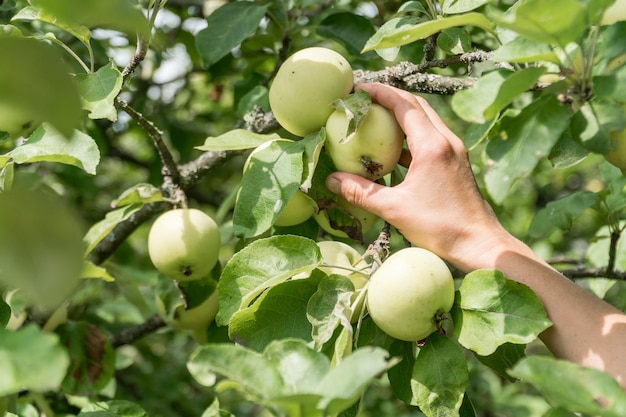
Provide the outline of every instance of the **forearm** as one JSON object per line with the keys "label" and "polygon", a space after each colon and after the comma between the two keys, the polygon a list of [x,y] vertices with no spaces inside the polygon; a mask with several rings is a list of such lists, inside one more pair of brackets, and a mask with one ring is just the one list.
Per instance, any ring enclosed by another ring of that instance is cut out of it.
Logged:
{"label": "forearm", "polygon": [[626,315],[571,281],[542,260],[520,241],[509,237],[507,242],[495,247],[483,257],[476,257],[477,262],[486,261],[473,266],[500,270],[511,279],[529,286],[542,301],[548,315],[554,325],[541,335],[542,340],[555,356],[611,373],[626,388],[626,362],[621,354],[626,343]]}

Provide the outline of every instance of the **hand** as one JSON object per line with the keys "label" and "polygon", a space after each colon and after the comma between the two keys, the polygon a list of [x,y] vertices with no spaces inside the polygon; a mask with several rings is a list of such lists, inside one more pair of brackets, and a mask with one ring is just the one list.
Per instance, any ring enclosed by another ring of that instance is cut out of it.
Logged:
{"label": "hand", "polygon": [[[399,230],[412,244],[432,251],[462,270],[468,271],[480,267],[490,267],[484,248],[493,248],[494,243],[506,240],[511,236],[500,226],[491,208],[481,195],[476,183],[463,142],[449,129],[424,99],[402,90],[380,84],[359,84],[356,89],[365,89],[375,101],[392,111],[406,135],[408,150],[401,158],[401,164],[408,167],[407,176],[401,184],[391,187],[383,186],[358,176],[340,172],[334,173],[328,177],[326,184],[329,189],[347,199],[350,203],[363,208],[383,218]],[[486,261],[485,265],[480,264],[481,256]]]}

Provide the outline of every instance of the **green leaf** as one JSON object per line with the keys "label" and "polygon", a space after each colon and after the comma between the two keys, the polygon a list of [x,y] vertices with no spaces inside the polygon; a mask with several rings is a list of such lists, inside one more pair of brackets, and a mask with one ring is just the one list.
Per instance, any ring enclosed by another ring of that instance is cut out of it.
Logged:
{"label": "green leaf", "polygon": [[148,417],[147,413],[139,404],[124,400],[113,400],[109,401],[92,402],[82,408],[77,417]]}
{"label": "green leaf", "polygon": [[538,238],[546,235],[556,229],[565,230],[569,230],[573,225],[575,219],[579,216],[587,209],[595,204],[598,199],[596,193],[590,191],[582,190],[573,193],[556,201],[549,202],[546,206],[537,212],[529,228],[529,235],[534,238]]}
{"label": "green leaf", "polygon": [[[2,165],[2,168],[0,168],[0,192],[4,192],[9,191],[12,187],[14,179],[14,162],[5,163],[6,160],[3,160],[2,156],[0,156],[0,165]],[[7,156],[6,159],[11,160]]]}
{"label": "green leaf", "polygon": [[92,262],[88,261],[84,261],[83,268],[81,274],[81,279],[98,279],[102,280],[106,282],[114,282],[115,278],[109,274],[106,268],[96,265]]}
{"label": "green leaf", "polygon": [[591,151],[604,154],[610,152],[610,142],[609,133],[612,131],[619,131],[626,128],[626,119],[622,105],[618,103],[610,101],[603,101],[599,98],[591,102],[585,102],[580,109],[572,118],[571,129],[572,134],[580,141],[585,148]]}
{"label": "green leaf", "polygon": [[268,141],[281,138],[278,134],[273,133],[269,134],[262,134],[256,133],[243,129],[234,129],[216,137],[207,137],[204,144],[194,148],[203,151],[241,150],[254,148]]}
{"label": "green leaf", "polygon": [[301,189],[306,192],[311,188],[322,150],[323,149],[326,137],[325,129],[320,129],[320,130],[305,137],[300,141],[304,145],[303,162],[303,171]]}
{"label": "green leaf", "polygon": [[562,134],[557,142],[552,149],[548,157],[554,168],[568,168],[577,164],[586,158],[590,154],[589,150],[583,147],[579,140],[576,140],[572,134],[571,124]]}
{"label": "green leaf", "polygon": [[561,407],[573,412],[605,417],[620,417],[626,415],[626,392],[612,376],[604,372],[591,368],[584,367],[568,361],[539,356],[530,356],[520,361],[510,372],[513,376],[520,378],[529,383],[539,390],[554,407]]}
{"label": "green leaf", "polygon": [[489,2],[491,0],[444,0],[442,8],[443,13],[448,14],[453,14],[464,13],[475,9]]}
{"label": "green leaf", "polygon": [[81,131],[75,130],[72,135],[66,138],[58,131],[48,124],[43,124],[32,134],[24,144],[16,148],[7,154],[18,164],[41,162],[55,162],[75,166],[92,175],[96,175],[96,168],[100,161],[100,153],[96,143],[91,137]]}
{"label": "green leaf", "polygon": [[307,316],[309,321],[312,325],[312,336],[316,350],[320,350],[322,346],[332,338],[335,330],[342,321],[352,330],[350,323],[350,316],[349,312],[351,295],[354,293],[354,286],[351,281],[347,277],[339,275],[333,275],[322,278],[315,293],[311,296],[307,306]]}
{"label": "green leaf", "polygon": [[422,412],[428,417],[456,417],[463,401],[464,394],[469,378],[469,373],[466,360],[462,348],[448,337],[435,333],[428,337],[424,345],[418,351],[413,368],[411,386],[416,403]]}
{"label": "green leaf", "polygon": [[214,11],[207,18],[207,27],[199,32],[196,36],[196,47],[205,64],[209,66],[214,64],[224,57],[251,35],[255,33],[269,6],[251,2],[233,2],[225,4]]}
{"label": "green leaf", "polygon": [[126,190],[116,199],[111,204],[113,208],[134,204],[145,204],[155,202],[163,201],[163,196],[161,190],[153,185],[148,183],[139,183]]}
{"label": "green leaf", "polygon": [[490,139],[486,148],[486,155],[492,162],[492,168],[484,175],[488,193],[496,203],[501,203],[510,193],[513,183],[518,179],[530,174],[541,159],[547,156],[561,135],[568,126],[571,117],[568,109],[561,105],[554,96],[547,96],[535,101],[526,107],[515,117],[503,116],[497,129],[493,129],[491,134],[498,135]]}
{"label": "green leaf", "polygon": [[607,75],[597,76],[593,78],[594,92],[598,97],[619,100],[621,101],[626,95],[626,65],[623,65],[612,73]]}
{"label": "green leaf", "polygon": [[307,318],[307,303],[317,289],[319,279],[308,278],[288,281],[273,286],[265,291],[250,307],[240,310],[234,314],[229,322],[229,338],[237,343],[257,351],[263,351],[274,339],[295,338],[304,340],[308,342],[312,341],[311,332],[312,327]]}
{"label": "green leaf", "polygon": [[416,355],[416,346],[414,342],[407,342],[394,339],[389,347],[389,354],[393,357],[401,359],[399,365],[388,370],[387,375],[392,389],[396,397],[407,404],[417,406],[412,390],[411,383]]}
{"label": "green leaf", "polygon": [[65,136],[71,136],[74,128],[78,126],[82,116],[80,97],[75,84],[56,48],[46,43],[28,38],[10,37],[0,37],[0,48],[2,55],[0,62],[0,131],[11,132],[14,128],[8,128],[7,124],[16,124],[20,127],[26,124],[36,125],[42,122],[49,122]]}
{"label": "green leaf", "polygon": [[106,213],[105,218],[91,226],[84,238],[84,241],[87,246],[85,252],[85,256],[90,253],[93,249],[101,240],[105,238],[108,233],[112,231],[117,224],[128,219],[133,214],[143,206],[139,204],[132,204],[132,205],[121,207]]}
{"label": "green leaf", "polygon": [[497,348],[495,352],[487,356],[475,355],[480,362],[493,370],[497,375],[510,381],[513,381],[512,377],[508,374],[508,370],[512,369],[515,364],[525,356],[525,352],[526,346],[522,344],[504,343]]}
{"label": "green leaf", "polygon": [[527,63],[541,61],[546,61],[558,64],[560,62],[558,57],[551,46],[545,43],[533,41],[523,37],[516,37],[516,38],[500,47],[493,52],[492,59],[495,61],[517,63]]}
{"label": "green leaf", "polygon": [[122,75],[112,62],[111,64],[104,66],[94,73],[86,74],[77,74],[75,78],[84,109],[88,111],[90,119],[107,119],[113,122],[117,120],[117,111],[114,105],[115,99],[121,90],[123,81]]}
{"label": "green leaf", "polygon": [[486,270],[477,270],[466,275],[457,293],[452,311],[454,330],[460,344],[482,356],[488,356],[495,352],[498,347],[505,343],[526,344],[536,339],[541,332],[551,326],[541,302],[532,290],[525,285],[506,278],[500,271]]}
{"label": "green leaf", "polygon": [[316,29],[317,35],[340,42],[347,50],[352,55],[358,56],[369,38],[374,35],[375,29],[370,20],[363,16],[348,12],[333,13],[320,22]]}
{"label": "green leaf", "polygon": [[549,1],[539,0],[523,0],[515,3],[506,13],[497,12],[493,9],[490,18],[498,25],[514,31],[527,38],[539,42],[546,42],[565,47],[568,43],[578,41],[583,32],[587,29],[586,10],[582,3],[577,0],[553,0]]}
{"label": "green leaf", "polygon": [[31,5],[44,10],[66,24],[74,26],[78,25],[90,28],[103,28],[117,30],[132,35],[140,34],[143,38],[148,38],[150,34],[150,29],[148,21],[140,8],[135,6],[133,2],[125,0],[110,0],[103,2],[99,0],[31,0]]}
{"label": "green leaf", "polygon": [[531,67],[514,73],[508,70],[496,70],[482,76],[470,89],[459,91],[453,96],[451,104],[453,109],[460,117],[469,122],[482,124],[494,118],[518,96],[532,87],[541,75],[545,72],[545,68],[539,67]]}
{"label": "green leaf", "polygon": [[256,240],[234,255],[225,266],[218,285],[219,295],[219,310],[216,321],[220,325],[226,325],[234,314],[239,310],[248,307],[255,298],[265,290],[284,281],[300,272],[310,271],[322,262],[319,248],[315,242],[303,237],[288,235],[278,235],[268,238]]}
{"label": "green leaf", "polygon": [[[588,247],[587,247],[585,259],[592,267],[603,268],[607,266],[609,261],[609,255],[610,239],[611,233],[608,226],[603,226],[594,234]],[[615,268],[619,270],[626,270],[626,239],[623,233],[617,243],[616,249]],[[620,228],[626,226],[625,222],[620,222]]]}
{"label": "green leaf", "polygon": [[282,139],[273,141],[267,146],[253,152],[248,160],[240,185],[240,190],[233,213],[234,234],[246,238],[255,237],[266,231],[271,227],[300,185],[303,173],[303,158],[304,146],[302,142]]}
{"label": "green leaf", "polygon": [[441,32],[437,38],[437,46],[442,50],[451,54],[461,54],[472,50],[471,40],[467,31],[459,28],[450,28],[452,29],[447,29]]}
{"label": "green leaf", "polygon": [[404,16],[391,19],[381,26],[378,30],[367,42],[362,51],[365,52],[372,50],[383,49],[405,45],[428,37],[441,31],[455,27],[472,26],[481,28],[491,33],[494,29],[493,23],[480,13],[471,12],[448,17],[440,17],[434,20],[424,22],[419,18],[412,16]]}
{"label": "green leaf", "polygon": [[36,20],[54,25],[76,37],[76,38],[91,51],[90,38],[91,40],[91,31],[85,26],[67,22],[60,20],[58,16],[49,12],[49,11],[33,7],[27,6],[16,13],[11,19],[11,21],[20,20]]}
{"label": "green leaf", "polygon": [[85,322],[66,322],[59,330],[62,343],[67,347],[69,355],[72,359],[66,376],[62,385],[63,391],[73,395],[93,396],[99,393],[111,380],[115,371],[115,353],[113,348],[104,332],[93,324]]}
{"label": "green leaf", "polygon": [[344,143],[349,141],[353,138],[360,126],[363,120],[369,111],[371,104],[371,97],[367,91],[361,89],[357,91],[337,100],[333,103],[333,107],[344,112],[348,121],[349,121],[345,138],[338,143]]}
{"label": "green leaf", "polygon": [[0,329],[0,375],[0,396],[17,393],[23,390],[30,390],[38,392],[44,392],[50,390],[58,390],[69,366],[69,356],[60,343],[57,335],[40,330],[34,323],[15,331]]}

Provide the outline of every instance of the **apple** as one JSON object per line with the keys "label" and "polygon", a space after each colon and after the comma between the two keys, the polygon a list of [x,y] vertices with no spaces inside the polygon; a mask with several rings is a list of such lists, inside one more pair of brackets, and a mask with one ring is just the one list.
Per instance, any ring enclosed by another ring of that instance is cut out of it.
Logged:
{"label": "apple", "polygon": [[218,311],[218,292],[216,288],[206,299],[197,306],[186,309],[184,305],[179,305],[174,311],[174,317],[169,324],[172,328],[190,330],[205,330],[214,320]]}
{"label": "apple", "polygon": [[159,216],[150,228],[148,239],[148,250],[150,258],[156,268],[163,274],[175,280],[182,281],[197,280],[208,274],[217,263],[221,244],[218,226],[212,218],[200,210],[191,208],[181,208],[167,211]]}
{"label": "apple", "polygon": [[274,224],[277,226],[293,226],[301,223],[305,221],[318,211],[318,207],[314,200],[305,193],[299,189],[298,189],[287,203]]}
{"label": "apple", "polygon": [[603,25],[609,25],[614,23],[620,21],[626,20],[626,0],[617,0],[604,11],[600,24]]}
{"label": "apple", "polygon": [[[378,218],[376,215],[366,210],[351,204],[341,197],[339,197],[336,204],[336,208],[326,209],[320,211],[314,214],[313,217],[321,228],[328,233],[336,237],[347,238],[360,239],[362,234],[372,228]],[[345,222],[341,223],[342,219]]]}
{"label": "apple", "polygon": [[366,303],[369,314],[377,326],[387,334],[397,339],[407,341],[420,341],[438,329],[442,315],[449,312],[453,305],[455,292],[453,277],[445,262],[432,252],[421,248],[409,247],[400,250],[389,256],[371,276],[368,288]]}
{"label": "apple", "polygon": [[349,278],[352,282],[356,290],[363,288],[369,279],[369,264],[364,260],[362,255],[353,247],[345,243],[337,241],[321,241],[316,243],[320,250],[325,266],[321,266],[318,268],[328,275],[335,274],[343,275]]}
{"label": "apple", "polygon": [[404,140],[404,133],[392,113],[387,109],[377,103],[373,103],[351,139],[347,140],[349,120],[345,112],[340,109],[335,110],[329,117],[326,124],[326,137],[325,148],[338,170],[359,175],[372,180],[376,180],[391,172],[397,164],[402,151]]}
{"label": "apple", "polygon": [[272,112],[281,126],[294,135],[303,137],[322,128],[333,111],[332,103],[336,100],[345,96],[352,90],[354,81],[352,69],[349,63],[342,55],[331,49],[320,47],[309,47],[296,52],[287,59],[280,67],[269,89],[269,101]]}

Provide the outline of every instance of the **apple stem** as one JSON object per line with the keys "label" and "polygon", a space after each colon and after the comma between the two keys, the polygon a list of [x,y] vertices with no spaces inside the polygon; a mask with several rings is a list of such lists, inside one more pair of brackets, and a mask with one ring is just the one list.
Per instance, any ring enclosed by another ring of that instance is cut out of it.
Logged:
{"label": "apple stem", "polygon": [[369,245],[363,257],[372,258],[372,264],[371,271],[370,275],[373,274],[389,255],[390,251],[389,247],[390,231],[390,224],[386,222],[378,237],[373,243]]}

